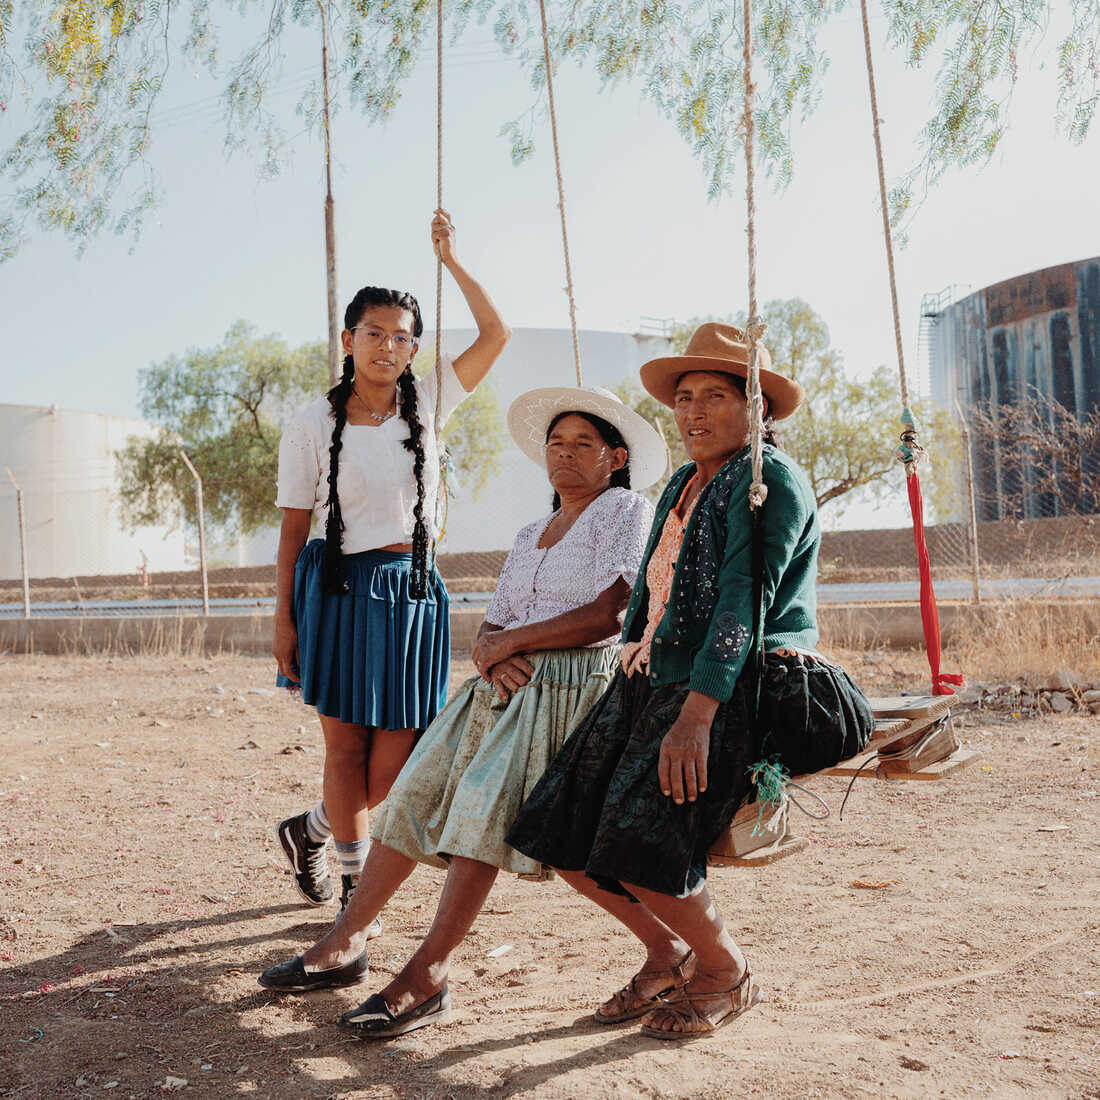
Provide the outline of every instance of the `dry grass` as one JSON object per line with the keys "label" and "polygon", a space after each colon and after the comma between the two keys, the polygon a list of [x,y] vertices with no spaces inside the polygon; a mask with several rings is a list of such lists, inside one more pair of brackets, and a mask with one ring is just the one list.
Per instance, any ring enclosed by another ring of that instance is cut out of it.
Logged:
{"label": "dry grass", "polygon": [[1021,680],[1029,684],[1045,683],[1053,673],[1068,669],[1081,681],[1100,682],[1100,601],[1056,601],[1033,599],[1018,599],[957,607],[951,633],[951,653],[963,666],[971,680]]}
{"label": "dry grass", "polygon": [[[969,682],[1018,681],[1043,687],[1054,673],[1069,669],[1080,682],[1100,682],[1100,601],[1057,601],[1037,599],[1019,599],[970,604],[941,604],[940,619],[943,642],[942,669],[948,672],[962,672]],[[848,667],[858,669],[865,655],[890,654],[902,680],[927,680],[927,664],[923,645],[906,651],[884,646],[866,615],[854,607],[850,616],[841,615],[842,609],[830,609],[821,647]],[[914,608],[898,606],[898,614],[916,615]]]}
{"label": "dry grass", "polygon": [[163,617],[120,619],[104,629],[102,619],[79,620],[72,626],[60,631],[37,647],[32,633],[21,646],[0,634],[0,656],[17,655],[32,655],[41,652],[63,656],[96,657],[199,657],[236,653],[236,647],[223,644],[218,637],[208,638],[205,624],[193,617]]}
{"label": "dry grass", "polygon": [[[940,608],[944,644],[943,669],[963,672],[969,681],[1021,681],[1033,686],[1045,684],[1053,673],[1068,669],[1082,682],[1100,683],[1100,601],[1055,601],[1036,598],[986,602],[980,605],[946,604]],[[68,656],[195,657],[267,651],[268,627],[258,628],[254,637],[236,636],[224,638],[191,616],[122,620],[104,627],[103,619],[77,623],[59,633],[55,645],[13,645],[0,629],[0,656],[49,650]],[[923,647],[908,650],[885,646],[861,617],[853,614],[849,623],[833,612],[822,638],[822,648],[853,671],[891,669],[895,687],[884,681],[867,689],[879,694],[922,690],[929,673]]]}

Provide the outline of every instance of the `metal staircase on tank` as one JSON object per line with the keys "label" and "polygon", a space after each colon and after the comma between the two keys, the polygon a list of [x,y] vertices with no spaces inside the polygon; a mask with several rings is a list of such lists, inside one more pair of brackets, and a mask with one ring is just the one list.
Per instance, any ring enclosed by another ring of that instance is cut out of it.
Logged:
{"label": "metal staircase on tank", "polygon": [[921,299],[917,354],[918,368],[917,391],[924,396],[930,395],[933,361],[934,333],[938,326],[942,313],[955,300],[969,292],[970,286],[951,284],[937,292],[924,294]]}

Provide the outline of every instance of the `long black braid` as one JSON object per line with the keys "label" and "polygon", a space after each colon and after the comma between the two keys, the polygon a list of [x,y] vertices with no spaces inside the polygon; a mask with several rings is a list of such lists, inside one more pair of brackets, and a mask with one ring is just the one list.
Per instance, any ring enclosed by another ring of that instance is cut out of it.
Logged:
{"label": "long black braid", "polygon": [[400,397],[400,414],[409,427],[409,438],[402,443],[413,455],[413,471],[417,489],[417,499],[414,508],[414,527],[412,543],[412,563],[410,577],[410,594],[417,599],[424,598],[427,593],[427,578],[429,543],[427,526],[423,516],[424,494],[423,472],[425,461],[423,442],[423,426],[419,418],[418,402],[414,376],[410,366],[406,367],[397,380]]}
{"label": "long black braid", "polygon": [[345,591],[346,582],[342,549],[344,525],[337,487],[339,466],[339,457],[342,446],[342,437],[347,418],[347,404],[353,391],[354,377],[354,359],[350,354],[345,356],[340,382],[328,392],[327,396],[332,410],[334,425],[330,443],[327,505],[328,509],[325,530],[325,552],[323,562],[323,580],[326,591],[336,593]]}
{"label": "long black braid", "polygon": [[[630,473],[629,448],[619,430],[607,420],[595,414],[578,410],[565,410],[555,415],[547,427],[545,440],[548,441],[551,433],[558,422],[568,415],[577,415],[595,427],[606,445],[614,450],[620,448],[627,450],[628,458],[624,465],[611,473],[609,487],[630,488]],[[561,506],[561,496],[555,491],[552,501],[552,510],[557,511]]]}
{"label": "long black braid", "polygon": [[[333,594],[347,590],[342,548],[344,528],[337,486],[342,437],[347,420],[347,404],[353,392],[354,380],[354,362],[351,354],[344,358],[340,382],[327,393],[334,421],[329,453],[328,494],[323,579],[326,590]],[[399,377],[401,416],[409,425],[410,437],[403,445],[414,454],[414,472],[417,487],[416,524],[414,531],[411,593],[415,599],[426,596],[428,537],[422,514],[424,501],[422,427],[418,418],[416,394],[410,364]],[[364,287],[359,290],[345,310],[344,321],[345,329],[351,329],[360,322],[366,309],[375,306],[395,306],[406,310],[413,315],[413,337],[419,339],[424,329],[418,301],[410,293],[377,287]]]}

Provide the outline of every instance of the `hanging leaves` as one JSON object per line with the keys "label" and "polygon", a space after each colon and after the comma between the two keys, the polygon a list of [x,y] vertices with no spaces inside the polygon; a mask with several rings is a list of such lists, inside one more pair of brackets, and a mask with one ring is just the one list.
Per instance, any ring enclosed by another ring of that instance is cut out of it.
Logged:
{"label": "hanging leaves", "polygon": [[[160,187],[152,162],[153,114],[171,63],[206,67],[221,83],[228,149],[249,151],[266,174],[280,171],[291,141],[280,126],[275,91],[297,90],[298,112],[308,128],[318,124],[319,93],[315,81],[285,72],[288,30],[317,25],[318,0],[0,0],[0,119],[17,117],[16,132],[0,151],[0,174],[8,185],[0,202],[0,262],[14,255],[31,226],[63,232],[81,248],[104,228],[136,237]],[[1100,99],[1100,0],[882,0],[891,42],[911,66],[936,65],[936,93],[931,117],[920,135],[920,154],[895,187],[891,199],[895,220],[950,167],[987,162],[1005,133],[1021,61],[1055,24],[1058,99],[1052,110],[1062,131],[1073,141],[1085,141]],[[628,81],[674,122],[702,165],[712,197],[727,189],[740,173],[741,29],[738,6],[721,0],[561,0],[548,7],[553,62],[590,66],[608,86]],[[854,8],[849,0],[755,0],[757,85],[755,120],[760,162],[780,187],[793,173],[792,128],[812,116],[829,61],[818,39],[829,20]],[[415,63],[431,45],[435,0],[325,0],[331,16],[336,102],[378,120],[390,114]],[[545,118],[545,80],[536,0],[447,0],[451,42],[473,18],[490,21],[499,47],[525,66],[533,89],[532,103],[501,126],[517,163],[530,155]],[[219,40],[231,18],[240,21],[249,44],[239,56],[224,59]]]}

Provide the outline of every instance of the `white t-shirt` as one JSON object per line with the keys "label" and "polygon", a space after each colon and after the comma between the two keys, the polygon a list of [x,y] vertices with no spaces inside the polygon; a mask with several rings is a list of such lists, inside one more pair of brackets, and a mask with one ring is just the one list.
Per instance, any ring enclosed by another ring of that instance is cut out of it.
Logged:
{"label": "white t-shirt", "polygon": [[[504,565],[485,620],[506,630],[552,618],[592,602],[621,576],[632,587],[642,562],[654,512],[646,498],[624,488],[609,488],[588,506],[561,540],[551,547],[542,550],[536,545],[555,514],[547,515],[520,530]],[[590,645],[605,645],[617,641],[617,634]]]}
{"label": "white t-shirt", "polygon": [[[344,525],[343,552],[349,554],[412,540],[417,493],[413,469],[414,455],[402,445],[410,436],[408,425],[400,416],[400,396],[398,412],[379,426],[345,424],[339,458],[337,486]],[[296,414],[284,431],[279,450],[277,508],[311,509],[322,531],[327,517],[329,453],[334,425],[331,407],[326,397],[321,397]],[[415,381],[425,457],[423,475],[425,495],[422,514],[434,538],[439,532],[433,529],[439,478],[439,458],[434,429],[437,384],[434,370]],[[442,357],[442,425],[467,394],[455,372],[451,358]]]}

